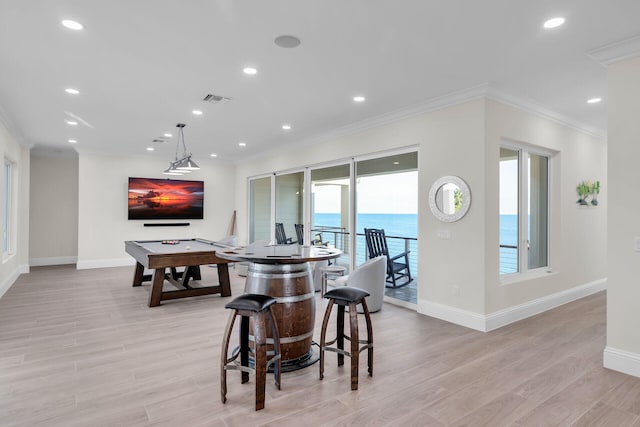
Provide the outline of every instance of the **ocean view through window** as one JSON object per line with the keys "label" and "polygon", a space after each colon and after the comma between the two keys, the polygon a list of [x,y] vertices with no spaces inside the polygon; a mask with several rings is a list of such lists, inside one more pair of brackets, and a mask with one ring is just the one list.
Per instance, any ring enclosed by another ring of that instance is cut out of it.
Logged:
{"label": "ocean view through window", "polygon": [[499,210],[500,218],[499,241],[500,246],[499,267],[499,274],[504,275],[523,272],[548,267],[548,230],[549,166],[551,154],[545,153],[535,154],[530,147],[500,147],[499,189],[500,203]]}
{"label": "ocean view through window", "polygon": [[[364,228],[384,228],[388,241],[389,249],[392,254],[404,251],[405,245],[405,240],[391,237],[400,237],[417,239],[417,214],[372,213],[357,214],[358,229],[356,243],[357,247],[356,252],[356,265],[362,264],[366,259],[366,245],[364,237]],[[314,218],[314,223],[317,229],[324,229],[323,238],[333,242],[334,241],[331,230],[338,230],[340,227],[340,213],[315,213]],[[418,272],[417,265],[417,240],[409,240],[409,244],[411,252],[410,257],[410,267],[412,272],[416,277]]]}

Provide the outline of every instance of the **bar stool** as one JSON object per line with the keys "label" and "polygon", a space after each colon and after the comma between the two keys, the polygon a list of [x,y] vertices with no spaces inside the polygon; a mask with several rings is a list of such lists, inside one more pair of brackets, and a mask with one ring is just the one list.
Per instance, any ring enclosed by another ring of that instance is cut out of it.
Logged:
{"label": "bar stool", "polygon": [[[368,374],[372,377],[373,369],[373,333],[371,320],[365,298],[370,294],[362,289],[351,287],[341,287],[330,290],[323,296],[329,300],[325,313],[321,330],[320,351],[320,381],[324,375],[324,365],[325,351],[330,351],[338,353],[338,366],[344,365],[344,355],[351,357],[351,390],[358,390],[358,375],[359,355],[362,350],[367,349],[368,361]],[[334,303],[338,305],[337,322],[337,335],[335,339],[329,342],[326,341],[326,333],[329,320]],[[361,304],[367,327],[367,340],[359,340],[357,304]],[[346,306],[349,306],[350,332],[348,337],[344,333],[344,315]],[[344,338],[351,342],[351,352],[344,350]],[[361,348],[359,344],[365,344]],[[331,346],[336,343],[336,347]]]}
{"label": "bar stool", "polygon": [[327,287],[329,276],[339,277],[344,275],[346,271],[346,267],[342,266],[333,265],[324,266],[320,267],[321,277],[321,295],[323,296],[327,291]]}
{"label": "bar stool", "polygon": [[[249,382],[249,374],[253,374],[255,378],[255,411],[264,409],[266,376],[268,367],[274,364],[274,376],[276,388],[280,389],[281,360],[279,334],[277,326],[271,308],[277,299],[265,295],[251,294],[245,294],[226,304],[225,308],[233,310],[229,318],[224,334],[221,353],[221,397],[222,403],[226,403],[227,384],[226,377],[227,370],[241,370],[241,383]],[[229,343],[236,316],[241,316],[239,352],[227,358]],[[267,318],[270,323],[273,337],[274,347],[273,357],[267,359],[266,343],[267,339]],[[249,319],[253,317],[254,350],[249,348]],[[254,359],[254,367],[249,367],[249,353],[253,353]],[[236,360],[240,355],[240,363]]]}

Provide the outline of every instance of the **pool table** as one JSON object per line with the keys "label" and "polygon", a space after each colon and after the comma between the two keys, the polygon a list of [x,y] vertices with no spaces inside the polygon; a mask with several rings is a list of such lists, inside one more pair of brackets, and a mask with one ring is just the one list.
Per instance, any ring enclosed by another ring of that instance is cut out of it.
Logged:
{"label": "pool table", "polygon": [[[167,241],[155,240],[133,241],[125,241],[125,251],[137,261],[133,281],[133,287],[141,286],[143,281],[152,280],[148,306],[153,307],[160,305],[161,301],[187,297],[214,294],[219,294],[223,297],[231,296],[228,266],[229,260],[217,257],[216,251],[229,250],[230,246],[203,239],[180,239]],[[200,265],[217,264],[219,284],[214,286],[196,287],[191,287],[188,282],[192,279],[201,280]],[[163,291],[163,286],[165,279],[174,285],[178,290]],[[153,275],[144,275],[144,268],[153,270]],[[176,267],[184,267],[184,271],[178,272]],[[166,273],[167,267],[171,272]]]}

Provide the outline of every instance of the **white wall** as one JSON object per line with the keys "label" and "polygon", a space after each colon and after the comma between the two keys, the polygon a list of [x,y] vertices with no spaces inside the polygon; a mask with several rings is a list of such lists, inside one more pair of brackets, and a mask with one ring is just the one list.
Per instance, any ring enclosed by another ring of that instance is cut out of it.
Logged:
{"label": "white wall", "polygon": [[[22,273],[28,273],[29,229],[28,219],[29,215],[29,173],[30,163],[28,150],[21,146],[10,134],[5,126],[0,121],[0,151],[2,159],[6,158],[13,162],[15,170],[13,191],[16,193],[16,205],[13,210],[15,225],[12,242],[13,252],[9,257],[1,261],[0,268],[0,296],[2,296]],[[0,193],[3,197],[4,179],[0,173]],[[0,208],[0,222],[3,218],[3,212]]]}
{"label": "white wall", "polygon": [[640,169],[637,164],[640,156],[640,57],[608,65],[608,74],[609,143],[608,152],[609,174],[608,262],[607,335],[607,348],[604,355],[604,366],[640,377],[640,335],[637,330],[640,323],[640,253],[635,249],[635,239],[640,238]]}
{"label": "white wall", "polygon": [[[522,110],[492,101],[478,99],[438,110],[413,116],[311,146],[282,150],[264,158],[248,161],[238,165],[236,182],[241,242],[246,241],[247,177],[276,171],[289,170],[355,156],[412,146],[419,147],[419,212],[418,225],[419,271],[417,308],[419,312],[481,330],[492,329],[604,287],[606,243],[606,146],[603,140]],[[498,147],[503,138],[540,145],[560,152],[553,182],[558,186],[552,196],[552,261],[557,274],[539,278],[528,278],[507,286],[501,284],[498,275],[499,268]],[[472,201],[469,213],[460,221],[453,223],[441,223],[430,213],[427,196],[432,182],[444,175],[457,175],[466,181],[471,189]],[[583,179],[599,179],[603,184],[602,207],[582,210],[576,206],[575,186]],[[438,231],[449,231],[452,238],[448,240],[437,239]]]}
{"label": "white wall", "polygon": [[233,183],[235,169],[233,165],[223,165],[198,159],[202,169],[184,177],[184,179],[205,181],[204,220],[168,221],[161,222],[188,222],[192,225],[185,227],[143,227],[144,223],[153,221],[128,221],[127,216],[127,189],[129,177],[167,178],[162,172],[166,167],[166,159],[154,160],[147,157],[116,157],[79,152],[79,171],[78,268],[91,268],[133,264],[133,259],[127,255],[124,249],[124,240],[155,239],[204,238],[214,240],[220,239],[226,235],[235,206],[235,189]]}
{"label": "white wall", "polygon": [[29,262],[30,266],[65,264],[75,264],[77,259],[78,231],[78,160],[77,155],[58,156],[48,155],[31,154],[30,182],[30,208],[29,227],[30,231]]}
{"label": "white wall", "polygon": [[[485,280],[487,284],[486,314],[492,313],[585,285],[594,285],[594,289],[602,288],[606,277],[606,225],[608,193],[606,159],[606,142],[602,139],[497,102],[487,101],[486,156],[486,187],[494,191],[486,191],[486,263]],[[505,140],[542,147],[558,152],[551,160],[550,229],[549,254],[552,273],[543,272],[541,277],[527,277],[512,283],[502,283],[499,274],[499,234],[494,232],[499,226],[499,195],[497,191],[499,183],[499,146]],[[596,207],[583,207],[575,203],[577,199],[576,185],[583,180],[599,180],[601,184],[600,205]]]}

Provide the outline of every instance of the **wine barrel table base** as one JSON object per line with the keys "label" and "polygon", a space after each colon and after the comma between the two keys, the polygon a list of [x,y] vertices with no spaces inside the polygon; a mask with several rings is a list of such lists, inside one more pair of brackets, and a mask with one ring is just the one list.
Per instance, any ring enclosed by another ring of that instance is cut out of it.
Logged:
{"label": "wine barrel table base", "polygon": [[[268,295],[275,298],[277,302],[272,308],[280,333],[280,341],[283,372],[304,368],[319,360],[319,351],[314,351],[313,342],[313,334],[315,319],[316,302],[311,269],[309,263],[279,265],[250,263],[248,269],[245,293]],[[272,351],[273,343],[271,331],[269,326],[267,332],[268,351]]]}
{"label": "wine barrel table base", "polygon": [[[246,293],[268,295],[278,300],[272,307],[279,330],[283,372],[304,368],[319,360],[319,346],[313,342],[313,333],[315,322],[315,293],[310,264],[308,263],[338,258],[343,252],[334,248],[293,245],[273,245],[253,244],[248,246],[219,252],[217,256],[232,261],[249,263],[245,288]],[[267,333],[267,343],[273,345],[270,329]]]}

